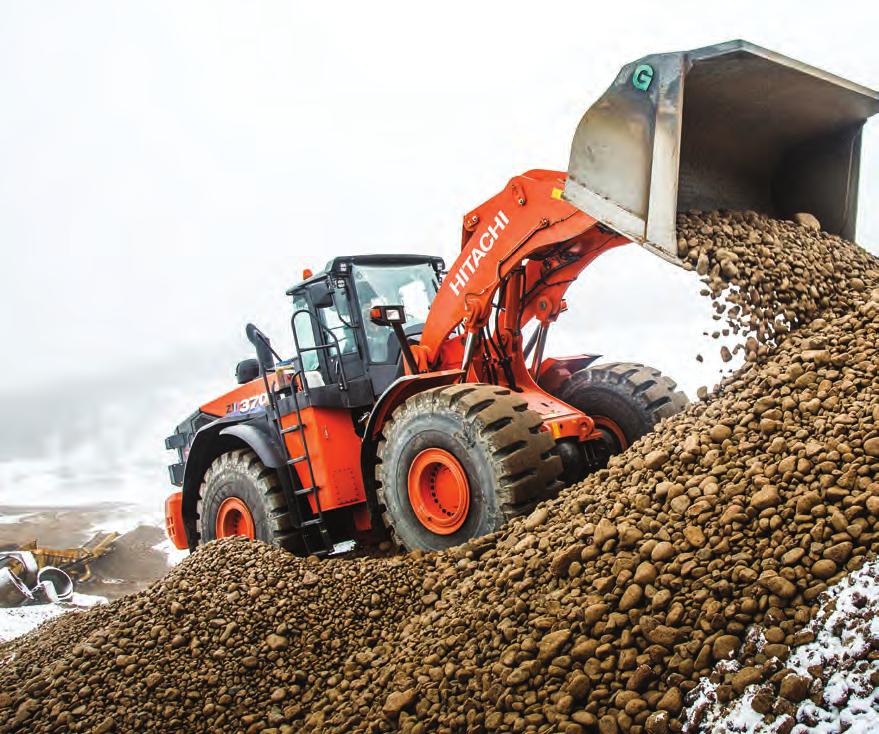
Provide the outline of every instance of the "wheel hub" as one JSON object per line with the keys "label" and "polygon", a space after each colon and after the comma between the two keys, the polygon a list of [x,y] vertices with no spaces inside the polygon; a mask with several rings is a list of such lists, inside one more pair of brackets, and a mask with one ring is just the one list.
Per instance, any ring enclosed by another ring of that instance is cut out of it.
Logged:
{"label": "wheel hub", "polygon": [[410,467],[408,474],[408,494],[411,506],[418,520],[430,531],[442,535],[452,534],[464,524],[469,510],[470,493],[468,478],[461,464],[453,454],[441,448],[431,448],[423,451],[416,456]]}
{"label": "wheel hub", "polygon": [[229,497],[222,502],[218,510],[216,522],[216,538],[243,536],[251,539],[255,539],[255,527],[252,515],[245,502],[237,497]]}
{"label": "wheel hub", "polygon": [[604,416],[593,416],[596,432],[600,433],[600,438],[592,443],[593,453],[593,459],[598,469],[606,467],[610,457],[620,453],[626,449],[629,444],[622,430],[616,422]]}

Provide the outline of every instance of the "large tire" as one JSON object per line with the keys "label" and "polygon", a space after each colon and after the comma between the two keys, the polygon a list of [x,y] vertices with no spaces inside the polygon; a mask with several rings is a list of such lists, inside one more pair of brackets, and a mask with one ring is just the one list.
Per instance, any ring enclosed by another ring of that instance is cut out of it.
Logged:
{"label": "large tire", "polygon": [[607,456],[618,453],[652,430],[661,419],[672,416],[684,409],[688,401],[686,395],[677,389],[676,383],[654,368],[635,363],[610,363],[587,367],[573,374],[554,391],[557,397],[596,420],[596,426],[605,433],[608,446]]}
{"label": "large tire", "polygon": [[[561,460],[553,453],[554,441],[550,433],[541,430],[542,417],[528,408],[525,400],[503,387],[480,384],[462,384],[427,390],[408,399],[398,408],[383,429],[383,437],[378,446],[378,463],[376,469],[377,495],[385,525],[395,541],[406,549],[441,550],[499,529],[513,516],[530,511],[535,503],[555,493],[561,485],[556,481],[562,470]],[[447,501],[436,497],[440,481],[451,482],[455,496]],[[412,506],[410,488],[415,493],[417,509]],[[462,490],[460,478],[462,473],[466,480]]]}
{"label": "large tire", "polygon": [[[291,549],[290,545],[296,534],[289,533],[293,526],[276,471],[266,467],[251,449],[239,449],[222,454],[214,460],[204,475],[197,504],[199,543],[203,544],[220,537],[241,534],[268,543]],[[246,508],[249,518],[243,517],[237,525],[235,512],[240,516],[245,514],[242,508]]]}

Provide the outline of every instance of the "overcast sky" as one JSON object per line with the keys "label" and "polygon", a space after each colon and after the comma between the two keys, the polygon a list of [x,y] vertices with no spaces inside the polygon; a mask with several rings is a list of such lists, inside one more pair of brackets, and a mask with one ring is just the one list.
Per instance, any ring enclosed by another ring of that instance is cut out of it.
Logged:
{"label": "overcast sky", "polygon": [[[249,320],[283,331],[290,312],[283,290],[298,280],[304,267],[319,269],[332,254],[406,251],[441,254],[450,264],[459,248],[461,215],[499,190],[511,176],[535,167],[565,169],[572,132],[582,114],[627,62],[651,52],[685,49],[741,37],[873,87],[879,87],[876,3],[779,2],[465,3],[137,2],[0,2],[0,8],[0,342],[3,346],[3,391],[25,394],[48,379],[142,373],[142,365],[217,353],[247,355],[242,326]],[[653,361],[677,350],[677,336],[697,322],[686,318],[681,273],[632,246],[606,256],[578,282],[562,342],[588,350],[614,348],[624,357],[644,343]],[[859,239],[871,249],[879,240],[879,123],[872,122],[865,135]],[[228,375],[232,364],[222,364],[211,377]]]}

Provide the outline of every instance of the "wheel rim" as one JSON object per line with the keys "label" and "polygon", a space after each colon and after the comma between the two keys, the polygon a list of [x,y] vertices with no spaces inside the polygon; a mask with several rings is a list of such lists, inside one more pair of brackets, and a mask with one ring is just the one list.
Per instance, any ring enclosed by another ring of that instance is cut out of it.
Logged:
{"label": "wheel rim", "polygon": [[222,502],[218,510],[216,522],[216,538],[243,536],[252,539],[256,538],[253,518],[251,513],[244,501],[236,497],[229,497]]}
{"label": "wheel rim", "polygon": [[617,423],[611,419],[604,416],[598,416],[592,415],[596,430],[602,435],[598,442],[601,446],[598,459],[599,463],[602,467],[606,466],[610,457],[620,453],[629,447],[629,443],[624,433]]}
{"label": "wheel rim", "polygon": [[617,423],[611,419],[604,416],[591,416],[596,427],[604,436],[606,441],[610,438],[609,445],[613,453],[619,453],[628,448],[629,444],[624,433]]}
{"label": "wheel rim", "polygon": [[462,466],[455,456],[446,450],[438,448],[429,448],[417,455],[411,465],[408,474],[408,495],[414,513],[423,526],[432,532],[442,535],[452,534],[464,524],[469,510],[470,492],[467,476]]}

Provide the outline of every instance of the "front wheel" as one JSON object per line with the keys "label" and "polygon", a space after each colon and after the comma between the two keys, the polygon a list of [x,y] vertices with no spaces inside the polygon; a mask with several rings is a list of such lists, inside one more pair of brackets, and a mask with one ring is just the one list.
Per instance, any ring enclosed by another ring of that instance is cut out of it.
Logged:
{"label": "front wheel", "polygon": [[286,547],[292,524],[276,472],[263,464],[254,452],[248,449],[239,449],[222,454],[213,461],[204,476],[197,507],[200,545],[218,538],[241,536]]}
{"label": "front wheel", "polygon": [[530,511],[536,502],[551,495],[558,487],[557,479],[561,472],[561,460],[553,453],[554,441],[550,433],[541,430],[542,422],[540,415],[528,409],[526,401],[505,388],[480,384],[463,384],[427,390],[410,398],[395,411],[383,430],[383,439],[378,446],[377,493],[384,523],[398,544],[407,549],[440,550],[498,530],[510,517]]}

